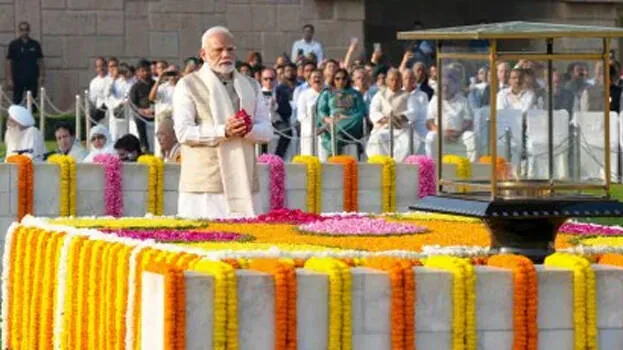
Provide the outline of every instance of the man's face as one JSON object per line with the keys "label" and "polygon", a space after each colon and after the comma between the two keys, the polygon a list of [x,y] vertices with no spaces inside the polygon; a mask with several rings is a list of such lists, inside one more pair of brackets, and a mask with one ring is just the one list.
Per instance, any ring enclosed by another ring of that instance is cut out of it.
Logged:
{"label": "man's face", "polygon": [[314,33],[314,30],[309,27],[305,27],[303,30],[303,36],[306,41],[311,41],[313,37]]}
{"label": "man's face", "polygon": [[65,151],[70,150],[72,146],[74,141],[73,138],[67,129],[59,128],[61,129],[56,130],[55,135],[58,147],[61,151]]}
{"label": "man's face", "polygon": [[106,63],[101,59],[96,59],[95,64],[95,68],[96,74],[101,75],[105,75],[107,70],[106,69]]}
{"label": "man's face", "polygon": [[150,74],[153,76],[157,76],[157,65],[156,63],[152,63],[150,67]]}
{"label": "man's face", "polygon": [[576,64],[572,72],[572,77],[575,79],[584,79],[586,75],[586,71],[584,67],[582,65],[578,64]]}
{"label": "man's face", "polygon": [[224,33],[217,33],[208,38],[206,43],[204,43],[204,48],[201,49],[201,56],[207,63],[212,70],[222,74],[228,74],[233,72],[235,68],[235,47],[232,39]]}
{"label": "man's face", "polygon": [[250,68],[244,65],[240,67],[239,72],[243,75],[251,76],[251,73]]}
{"label": "man's face", "polygon": [[393,73],[394,74],[389,74],[386,79],[386,83],[388,88],[392,91],[397,91],[401,89],[402,85],[401,77],[397,74]]}
{"label": "man's face", "polygon": [[318,91],[322,89],[323,85],[323,82],[322,75],[320,72],[316,71],[317,72],[313,72],[310,76],[311,87]]}
{"label": "man's face", "polygon": [[292,80],[296,79],[296,70],[295,68],[290,66],[286,66],[284,72],[284,78],[287,80]]}
{"label": "man's face", "polygon": [[19,37],[23,39],[25,39],[29,38],[30,28],[31,27],[27,24],[21,24],[18,28]]}
{"label": "man's face", "polygon": [[116,77],[119,73],[118,74],[119,69],[118,66],[118,62],[114,61],[110,61],[109,63],[108,61],[108,70],[112,76]]}
{"label": "man's face", "polygon": [[379,73],[377,76],[376,82],[379,87],[383,86],[385,85],[385,81],[386,75],[383,73]]}
{"label": "man's face", "polygon": [[151,72],[145,67],[139,67],[136,72],[139,79],[144,80],[148,80],[150,77]]}
{"label": "man's face", "polygon": [[156,135],[158,142],[160,146],[163,151],[170,151],[176,143],[177,141],[175,136],[174,131],[169,128],[166,128],[162,127],[164,128],[159,128],[159,129]]}
{"label": "man's face", "polygon": [[303,67],[303,75],[305,80],[308,81],[310,78],[311,74],[314,70],[315,69],[314,65],[308,64]]}
{"label": "man's face", "polygon": [[356,70],[353,74],[353,85],[359,89],[363,89],[367,87],[368,85],[368,80],[366,72],[365,72],[361,70]]}
{"label": "man's face", "polygon": [[497,66],[497,78],[500,83],[504,83],[505,85],[508,81],[509,73],[509,68],[507,64],[503,63]]}
{"label": "man's face", "polygon": [[435,66],[431,66],[429,70],[429,73],[430,79],[435,80],[437,80],[437,67]]}
{"label": "man's face", "polygon": [[156,68],[155,70],[156,76],[160,76],[165,70],[167,67],[163,62],[159,62],[156,64]]}
{"label": "man's face", "polygon": [[337,66],[334,61],[328,61],[326,65],[324,71],[325,76],[333,76],[337,70],[338,67]]}
{"label": "man's face", "polygon": [[415,75],[412,71],[408,71],[404,73],[403,78],[403,86],[406,91],[410,92],[414,90],[416,82]]}
{"label": "man's face", "polygon": [[267,90],[272,90],[275,84],[275,80],[276,78],[275,73],[271,70],[265,70],[262,74],[262,80],[261,78],[262,87]]}
{"label": "man's face", "polygon": [[458,91],[459,87],[458,81],[457,77],[449,74],[442,74],[441,85],[442,83],[443,94],[444,99],[450,99],[455,96]]}
{"label": "man's face", "polygon": [[421,83],[424,81],[425,77],[425,69],[424,65],[420,63],[416,63],[413,68],[413,70],[415,74],[415,78],[417,83]]}
{"label": "man's face", "polygon": [[509,80],[509,84],[512,90],[516,92],[520,90],[521,90],[522,86],[521,76],[520,72],[516,71],[511,71]]}
{"label": "man's face", "polygon": [[116,148],[118,149],[115,149],[120,160],[125,162],[130,161],[135,161],[137,157],[137,155],[135,152],[131,152],[125,149],[121,148]]}
{"label": "man's face", "polygon": [[557,91],[559,87],[560,79],[558,72],[553,72],[552,75],[552,82],[553,90],[556,91]]}

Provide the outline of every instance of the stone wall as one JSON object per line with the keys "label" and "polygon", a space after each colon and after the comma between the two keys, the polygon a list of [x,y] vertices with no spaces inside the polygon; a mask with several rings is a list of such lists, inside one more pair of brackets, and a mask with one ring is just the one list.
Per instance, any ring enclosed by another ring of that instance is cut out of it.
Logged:
{"label": "stone wall", "polygon": [[[273,62],[276,56],[284,52],[290,53],[292,42],[300,38],[302,25],[309,22],[317,27],[316,38],[323,43],[328,56],[343,56],[350,37],[363,37],[364,2],[360,0],[134,0],[0,0],[0,50],[5,51],[10,40],[14,39],[17,23],[25,19],[31,23],[31,35],[42,43],[48,69],[47,87],[55,104],[66,108],[73,103],[75,94],[87,87],[93,73],[93,58],[101,55],[108,56],[114,55],[133,64],[140,58],[161,58],[178,63],[190,56],[198,55],[201,34],[209,27],[215,25],[227,25],[236,35],[239,57],[245,59],[249,50],[260,51],[267,62]],[[4,52],[0,58],[0,66],[4,66]],[[0,82],[4,77],[4,69],[0,69]]]}

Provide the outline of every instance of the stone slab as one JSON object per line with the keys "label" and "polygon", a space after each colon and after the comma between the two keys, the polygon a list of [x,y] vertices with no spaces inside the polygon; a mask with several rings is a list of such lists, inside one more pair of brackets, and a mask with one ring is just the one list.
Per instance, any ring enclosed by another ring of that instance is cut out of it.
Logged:
{"label": "stone slab", "polygon": [[59,195],[60,183],[60,168],[56,165],[44,163],[33,163],[33,207],[34,215],[41,216],[51,216],[55,217],[60,215],[60,199]]}
{"label": "stone slab", "polygon": [[598,336],[598,345],[597,343],[599,349],[623,349],[623,329],[600,329]]}
{"label": "stone slab", "polygon": [[164,320],[165,316],[164,307],[165,293],[164,295],[165,285],[165,279],[163,275],[149,272],[143,272],[142,278],[141,299],[141,305],[148,305],[150,307],[142,308],[141,327],[141,349],[165,350],[164,341]]}
{"label": "stone slab", "polygon": [[258,163],[257,168],[260,186],[259,192],[260,200],[260,212],[255,214],[260,214],[269,212],[271,207],[270,196],[271,191],[270,186],[270,170],[269,166],[264,164]]}
{"label": "stone slab", "polygon": [[[513,298],[513,276],[512,271],[484,266],[475,266],[475,272],[477,273],[476,292],[477,297],[476,306],[477,328],[480,331],[513,331],[513,311],[514,307]],[[497,286],[492,289],[491,286]],[[492,336],[492,339],[496,338]]]}
{"label": "stone slab", "polygon": [[178,191],[179,186],[180,166],[179,164],[175,164],[165,163],[164,166],[165,178],[164,191]]}
{"label": "stone slab", "polygon": [[164,215],[169,216],[173,216],[177,215],[178,207],[178,192],[176,191],[165,191],[164,194]]}
{"label": "stone slab", "polygon": [[103,216],[105,212],[105,203],[104,194],[103,190],[99,191],[86,191],[77,191],[76,197],[77,216]]}
{"label": "stone slab", "polygon": [[104,188],[105,182],[104,170],[102,166],[97,164],[79,163],[76,166],[76,172],[81,175],[76,177],[76,187],[78,192],[83,191],[98,191],[103,192]]}
{"label": "stone slab", "polygon": [[122,168],[122,187],[124,192],[129,191],[147,191],[148,187],[148,181],[149,173],[148,166],[143,164],[133,163],[123,163]]}
{"label": "stone slab", "polygon": [[452,349],[452,331],[440,331],[438,332],[416,332],[415,341],[416,349],[431,350],[441,350]]}
{"label": "stone slab", "polygon": [[552,330],[540,330],[538,337],[538,349],[557,350],[569,350],[574,349],[574,333],[573,329],[566,329],[564,330],[554,329]]}
{"label": "stone slab", "polygon": [[298,350],[324,350],[328,348],[328,339],[329,325],[327,321],[329,318],[329,286],[328,275],[314,272],[302,269],[297,269],[297,326]]}
{"label": "stone slab", "polygon": [[359,212],[379,213],[383,212],[381,187],[382,183],[382,166],[378,164],[359,163],[358,167],[359,193],[358,191],[359,199]]}
{"label": "stone slab", "polygon": [[[424,267],[415,267],[416,293],[416,333],[435,333],[444,334],[447,332],[452,332],[452,315],[453,311],[451,302],[452,298],[452,285],[453,281],[452,274],[446,271]],[[444,346],[438,349],[446,349]]]}
{"label": "stone slab", "polygon": [[275,307],[274,300],[274,281],[268,274],[247,270],[239,270],[236,272],[238,285],[238,313],[239,323],[238,327],[239,335],[239,348],[242,350],[273,350],[275,346],[274,331],[275,333],[274,314]]}
{"label": "stone slab", "polygon": [[[484,331],[478,332],[478,350],[513,350],[514,334],[515,333],[511,330],[507,331]],[[480,318],[477,320],[480,321]]]}
{"label": "stone slab", "polygon": [[475,180],[486,180],[491,178],[491,166],[487,164],[484,164],[472,163],[472,179]]}
{"label": "stone slab", "polygon": [[307,210],[306,197],[307,199],[307,179],[306,166],[302,164],[285,163],[285,171],[286,207],[292,209],[299,209],[305,211]]}
{"label": "stone slab", "polygon": [[378,350],[391,349],[391,335],[371,334],[353,334],[352,345],[353,343],[353,349],[370,350]]}
{"label": "stone slab", "polygon": [[322,197],[321,199],[322,203],[321,207],[323,212],[342,212],[344,209],[343,203],[344,199],[344,191],[343,187],[344,183],[344,169],[343,165],[337,164],[325,164],[322,165],[322,177],[321,181],[322,191]]}
{"label": "stone slab", "polygon": [[[623,286],[623,268],[597,264],[592,266],[595,271],[597,287],[597,322],[598,328],[615,328],[623,330],[623,300],[622,296]],[[622,346],[618,348],[623,348]]]}
{"label": "stone slab", "polygon": [[9,227],[12,223],[16,221],[16,217],[8,216],[0,216],[0,242],[2,242],[2,244],[0,244],[0,249],[3,249],[4,243],[3,245],[4,239],[5,237]]}
{"label": "stone slab", "polygon": [[[0,164],[0,192],[10,192],[12,187],[16,189],[17,183],[16,179],[11,179],[11,168],[16,167],[11,164]],[[5,202],[0,202],[1,203],[7,203]]]}
{"label": "stone slab", "polygon": [[[560,330],[573,329],[573,276],[571,270],[558,268],[546,267],[538,264],[536,267],[539,283],[538,288],[538,320],[539,330]],[[543,347],[539,346],[539,348],[550,349],[549,347]],[[538,343],[541,344],[541,338]]]}
{"label": "stone slab", "polygon": [[123,190],[123,216],[132,217],[140,217],[144,216],[147,212],[147,200],[148,196],[147,191],[127,191]]}
{"label": "stone slab", "polygon": [[12,208],[10,201],[11,203],[11,193],[9,192],[0,192],[0,216],[5,216],[14,215],[13,211],[17,211],[15,210],[11,210]]}
{"label": "stone slab", "polygon": [[[453,164],[442,163],[442,178],[445,179],[452,180],[456,180],[457,178],[457,166]],[[435,167],[437,176],[437,167]]]}
{"label": "stone slab", "polygon": [[404,211],[408,211],[409,206],[416,202],[418,199],[418,189],[419,179],[418,174],[419,170],[417,165],[411,164],[398,163],[396,166],[396,208],[398,212]]}
{"label": "stone slab", "polygon": [[208,350],[212,349],[213,340],[212,336],[213,332],[204,332],[196,330],[209,330],[213,328],[213,321],[214,280],[212,276],[188,271],[185,274],[186,304],[186,349],[201,350]]}

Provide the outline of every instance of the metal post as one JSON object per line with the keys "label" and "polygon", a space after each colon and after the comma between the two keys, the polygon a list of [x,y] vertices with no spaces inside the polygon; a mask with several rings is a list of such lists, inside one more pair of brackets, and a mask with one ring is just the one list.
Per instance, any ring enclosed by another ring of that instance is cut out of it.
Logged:
{"label": "metal post", "polygon": [[[489,156],[490,156],[490,139],[487,137],[485,137],[485,142],[486,140],[484,155]],[[485,120],[486,129],[485,133],[482,134],[484,135],[489,135],[491,126],[491,122],[490,117],[487,117],[486,122]]]}
{"label": "metal post", "polygon": [[311,131],[311,137],[310,135],[312,148],[312,154],[313,156],[317,156],[317,120],[317,116],[315,111],[316,107],[315,104],[313,108],[312,106],[312,110]]}
{"label": "metal post", "polygon": [[393,118],[393,114],[390,114],[389,119],[389,132],[390,136],[389,141],[389,145],[390,157],[393,158],[394,156],[394,131]]}
{"label": "metal post", "polygon": [[574,129],[574,156],[575,158],[574,163],[574,167],[573,172],[574,180],[579,181],[581,172],[580,173],[581,165],[580,155],[581,149],[581,132],[580,128],[576,126]]}
{"label": "metal post", "polygon": [[82,134],[81,117],[81,98],[80,94],[76,94],[75,99],[75,128],[76,138],[79,142],[80,141],[82,140],[81,136]]}
{"label": "metal post", "polygon": [[527,112],[522,112],[521,118],[522,122],[521,141],[522,139],[521,146],[521,155],[519,164],[520,168],[519,174],[525,178],[527,177],[528,171],[528,165],[527,142]]}
{"label": "metal post", "polygon": [[86,133],[85,137],[87,149],[91,150],[91,147],[89,137],[90,132],[91,128],[91,120],[90,109],[89,98],[89,94],[88,90],[84,90],[84,109],[85,115],[86,129]]}
{"label": "metal post", "polygon": [[26,107],[29,112],[32,113],[32,108],[33,100],[32,93],[29,89],[27,92],[27,96]]}
{"label": "metal post", "polygon": [[409,137],[408,148],[409,155],[411,155],[415,154],[414,143],[414,127],[412,122],[409,122],[408,125],[408,133]]}
{"label": "metal post", "polygon": [[442,97],[443,99],[442,74],[443,70],[441,57],[442,49],[442,40],[437,40],[437,63],[438,81],[436,94],[437,100],[437,118],[436,122],[437,130],[437,146],[436,144],[437,152],[436,162],[437,168],[437,184],[439,193],[443,192],[443,187],[442,182],[443,176],[442,172],[443,166],[442,161],[443,157],[442,152],[443,135],[442,116]]}
{"label": "metal post", "polygon": [[[490,93],[489,145],[493,167],[491,167],[491,199],[495,200],[498,194],[497,179],[497,170],[495,165],[497,161],[497,131],[496,127],[497,123],[497,95],[498,85],[497,74],[491,74]],[[497,59],[497,40],[490,40],[489,55],[489,65],[491,70],[496,69],[497,65],[496,61]]]}
{"label": "metal post", "polygon": [[605,157],[604,161],[605,187],[607,199],[610,197],[611,171],[610,146],[610,88],[609,60],[610,40],[609,38],[603,38],[603,50],[602,54],[604,82],[604,125],[605,129],[604,142]]}
{"label": "metal post", "polygon": [[504,135],[504,137],[506,148],[506,159],[509,164],[512,162],[512,149],[511,151],[512,134],[510,128],[506,128]]}
{"label": "metal post", "polygon": [[335,120],[334,118],[331,118],[330,130],[331,136],[331,152],[332,156],[338,155],[337,154],[337,138]]}
{"label": "metal post", "polygon": [[[547,75],[549,89],[548,90],[548,150],[548,179],[551,185],[550,189],[553,193],[554,166],[553,149],[554,145],[553,144],[554,140],[553,131],[554,124],[553,115],[553,89],[551,88],[553,85],[553,67],[552,60],[548,59],[547,63],[548,69],[548,77]],[[548,37],[547,42],[547,54],[553,54],[553,39]]]}
{"label": "metal post", "polygon": [[45,122],[46,124],[45,117],[45,107],[44,109],[45,103],[45,97],[46,91],[44,87],[40,87],[40,98],[39,115],[40,113],[39,120],[39,127],[41,134],[44,138],[45,140]]}

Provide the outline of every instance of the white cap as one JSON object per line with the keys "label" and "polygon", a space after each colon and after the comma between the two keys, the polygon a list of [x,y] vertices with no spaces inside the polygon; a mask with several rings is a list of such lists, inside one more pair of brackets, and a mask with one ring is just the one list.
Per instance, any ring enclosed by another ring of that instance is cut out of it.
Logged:
{"label": "white cap", "polygon": [[21,106],[17,105],[12,105],[8,110],[9,117],[15,121],[19,124],[24,127],[31,127],[35,125],[35,121],[31,113],[25,108]]}

